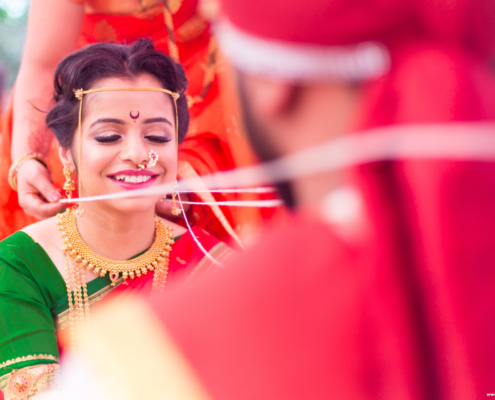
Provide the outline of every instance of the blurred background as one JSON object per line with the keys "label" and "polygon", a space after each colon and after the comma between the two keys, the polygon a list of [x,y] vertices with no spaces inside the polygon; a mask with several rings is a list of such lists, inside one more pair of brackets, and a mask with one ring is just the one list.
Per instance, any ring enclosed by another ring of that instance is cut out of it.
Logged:
{"label": "blurred background", "polygon": [[[27,15],[30,0],[0,0],[0,86],[0,93],[4,92],[4,99],[7,98],[17,75],[21,58],[23,45],[25,40],[26,33]],[[6,101],[0,101],[0,104],[6,104]]]}

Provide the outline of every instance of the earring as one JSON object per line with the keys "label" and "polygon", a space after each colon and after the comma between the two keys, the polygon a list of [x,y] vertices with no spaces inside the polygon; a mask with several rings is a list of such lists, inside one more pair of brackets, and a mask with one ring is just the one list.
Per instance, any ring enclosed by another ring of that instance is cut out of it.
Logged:
{"label": "earring", "polygon": [[[176,200],[175,198],[176,194],[175,189],[172,195],[173,206],[171,210],[172,215],[177,216],[179,216],[181,213],[182,212],[181,209],[176,206]],[[176,187],[177,185],[177,180],[175,183]]]}
{"label": "earring", "polygon": [[158,154],[153,150],[150,150],[149,154],[148,155],[149,162],[144,164],[137,164],[136,166],[138,171],[151,167],[154,167],[156,164],[159,158]]}
{"label": "earring", "polygon": [[75,184],[73,180],[72,179],[72,171],[68,168],[63,167],[63,173],[66,179],[66,180],[64,184],[63,189],[65,192],[67,198],[69,199],[72,197],[72,193],[75,189]]}
{"label": "earring", "polygon": [[[72,179],[72,171],[68,168],[63,168],[63,173],[66,178],[63,188],[68,199],[72,198],[72,193],[75,189],[75,183]],[[81,204],[70,207],[71,210],[77,218],[79,218],[83,216],[84,210],[81,209],[80,205]]]}

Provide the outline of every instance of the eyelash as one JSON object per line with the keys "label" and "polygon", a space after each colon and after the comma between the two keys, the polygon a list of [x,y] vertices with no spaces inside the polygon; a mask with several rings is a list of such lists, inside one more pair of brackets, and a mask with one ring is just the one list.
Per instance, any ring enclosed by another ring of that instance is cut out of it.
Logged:
{"label": "eyelash", "polygon": [[[121,136],[119,135],[113,135],[109,136],[99,136],[95,137],[95,140],[100,143],[111,143],[115,142],[121,138]],[[151,135],[144,137],[147,139],[153,142],[158,143],[166,143],[171,141],[171,139],[167,137],[162,136],[158,136]]]}
{"label": "eyelash", "polygon": [[119,135],[112,135],[110,136],[99,136],[95,137],[95,140],[101,143],[111,143],[116,141],[122,137]]}
{"label": "eyelash", "polygon": [[159,136],[149,135],[147,136],[145,136],[145,138],[153,142],[158,143],[166,143],[171,141],[171,139],[167,137],[163,136]]}

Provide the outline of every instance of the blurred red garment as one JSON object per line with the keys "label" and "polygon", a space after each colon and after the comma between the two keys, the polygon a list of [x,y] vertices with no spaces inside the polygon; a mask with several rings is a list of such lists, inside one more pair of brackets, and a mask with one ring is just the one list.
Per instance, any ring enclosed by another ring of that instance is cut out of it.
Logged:
{"label": "blurred red garment", "polygon": [[[398,165],[376,165],[381,174],[364,167],[362,172],[376,175],[377,183],[361,189],[369,205],[368,235],[349,240],[335,233],[335,227],[319,218],[302,217],[292,227],[270,235],[222,277],[191,288],[187,294],[166,297],[154,306],[154,311],[212,399],[250,399],[254,398],[315,399],[476,399],[494,391],[495,377],[495,347],[493,340],[495,302],[491,293],[495,277],[493,246],[495,216],[489,212],[495,201],[495,168],[487,163],[455,164],[407,162]],[[379,190],[380,182],[389,190]],[[434,186],[441,188],[441,193],[433,191]]]}
{"label": "blurred red garment", "polygon": [[[171,394],[165,388],[183,385],[202,388],[192,399],[328,399],[476,399],[495,391],[495,345],[492,337],[495,326],[495,298],[491,295],[495,281],[495,262],[493,241],[495,236],[495,166],[491,163],[405,161],[375,164],[361,167],[350,182],[350,192],[360,196],[364,207],[354,220],[336,222],[321,216],[302,215],[290,226],[273,232],[247,254],[234,260],[225,272],[171,292],[153,304],[152,309],[130,310],[120,303],[106,312],[81,347],[93,364],[110,367],[116,363],[141,366],[151,379],[163,381],[163,386],[152,393]],[[91,349],[91,344],[102,331],[106,331],[108,353],[101,355]],[[131,393],[143,388],[143,380],[125,380],[122,387]],[[111,342],[118,332],[133,349],[121,356],[120,342]],[[159,363],[149,355],[148,348],[155,349]],[[141,329],[128,329],[129,318]]]}

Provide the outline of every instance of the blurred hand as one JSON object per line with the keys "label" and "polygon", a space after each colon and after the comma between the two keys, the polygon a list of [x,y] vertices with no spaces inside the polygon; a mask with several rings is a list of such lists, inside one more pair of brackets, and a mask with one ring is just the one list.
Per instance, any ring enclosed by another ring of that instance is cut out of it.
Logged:
{"label": "blurred hand", "polygon": [[18,200],[25,213],[39,219],[45,219],[55,215],[66,207],[66,205],[58,202],[62,196],[58,190],[54,187],[49,171],[40,163],[33,159],[25,162],[20,168],[17,175],[18,196]]}

